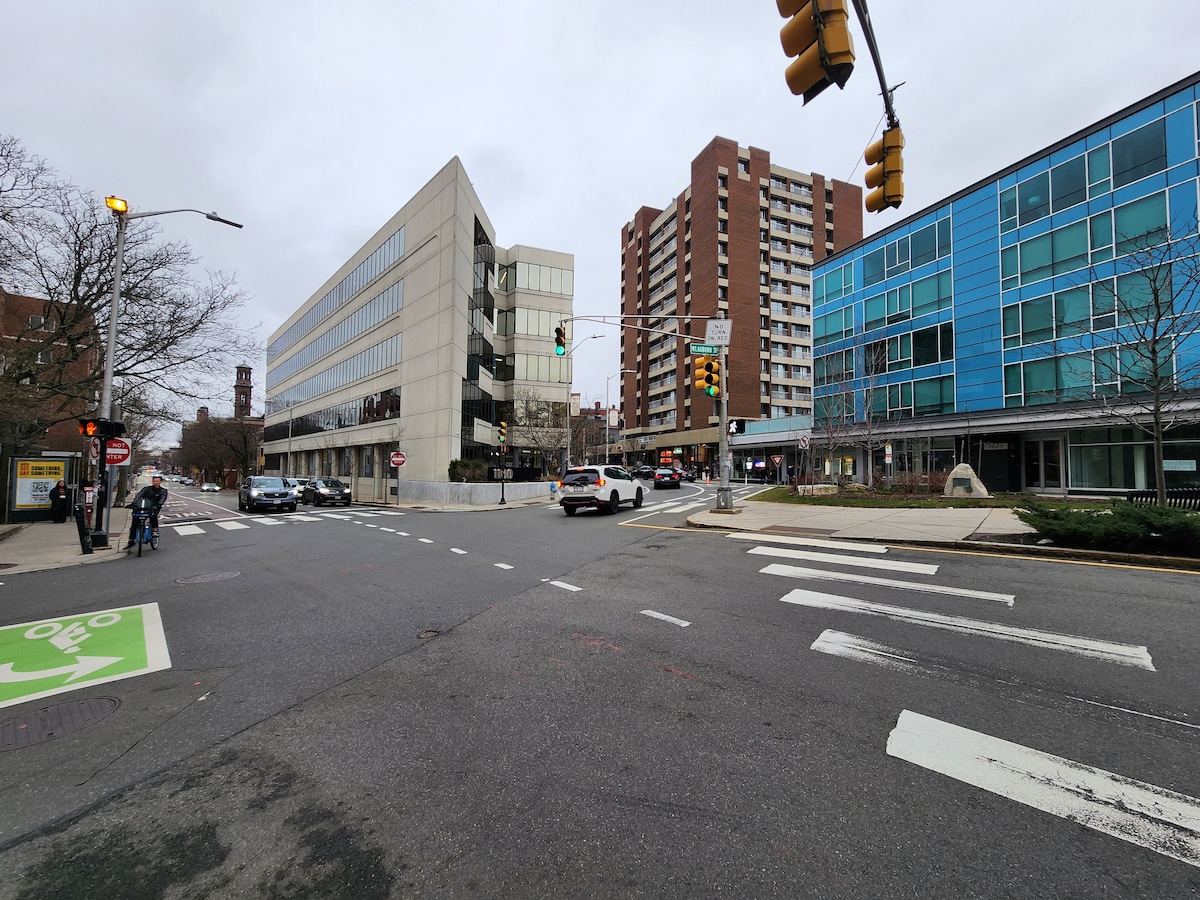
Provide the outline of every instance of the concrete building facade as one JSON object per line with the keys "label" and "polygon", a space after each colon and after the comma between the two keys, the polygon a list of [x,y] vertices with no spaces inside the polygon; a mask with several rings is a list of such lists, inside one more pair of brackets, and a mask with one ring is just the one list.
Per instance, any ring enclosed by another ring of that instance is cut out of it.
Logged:
{"label": "concrete building facade", "polygon": [[1200,486],[1200,269],[1197,265],[1200,122],[1200,73],[1182,81],[1048,147],[818,264],[813,272],[816,422],[825,473],[865,481],[872,476],[945,471],[958,462],[970,462],[991,490],[1104,492],[1154,488],[1152,417],[1157,398],[1171,427],[1162,435],[1167,487]]}
{"label": "concrete building facade", "polygon": [[666,209],[641,207],[621,231],[621,369],[634,371],[621,375],[621,406],[624,422],[623,457],[629,464],[675,459],[688,466],[711,467],[716,463],[717,417],[712,398],[694,389],[689,343],[704,343],[707,319],[723,315],[733,321],[723,381],[732,418],[776,420],[807,431],[813,404],[812,269],[828,255],[858,242],[862,235],[862,190],[857,186],[777,165],[769,152],[717,137],[692,161],[690,183]]}
{"label": "concrete building facade", "polygon": [[[270,337],[267,353],[264,471],[292,475],[334,475],[350,482],[356,498],[382,501],[395,496],[398,481],[447,482],[451,460],[498,461],[497,422],[510,420],[515,393],[562,398],[569,378],[567,363],[554,355],[554,327],[572,314],[574,260],[570,254],[519,246],[506,249],[495,247],[495,232],[460,161],[454,157]],[[407,458],[400,470],[389,465],[390,453],[402,450]]]}

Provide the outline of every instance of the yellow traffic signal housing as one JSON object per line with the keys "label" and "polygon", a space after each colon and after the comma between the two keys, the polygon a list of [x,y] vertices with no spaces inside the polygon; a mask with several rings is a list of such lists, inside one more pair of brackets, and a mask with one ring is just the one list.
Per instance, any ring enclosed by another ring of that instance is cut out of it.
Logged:
{"label": "yellow traffic signal housing", "polygon": [[889,207],[896,208],[900,206],[904,197],[902,149],[905,141],[898,125],[885,130],[881,138],[866,149],[864,158],[869,168],[865,176],[865,184],[871,191],[865,198],[865,207],[868,212],[879,212]]}
{"label": "yellow traffic signal housing", "polygon": [[787,68],[785,77],[792,94],[802,95],[805,105],[833,83],[842,88],[852,73],[855,55],[849,27],[849,14],[845,0],[776,0],[780,15],[791,18],[780,30],[781,44],[786,55],[797,57]]}
{"label": "yellow traffic signal housing", "polygon": [[694,362],[695,387],[710,396],[715,397],[720,394],[720,366],[718,361],[708,356],[697,356]]}
{"label": "yellow traffic signal housing", "polygon": [[503,444],[506,442],[507,426],[507,422],[501,421],[498,427],[498,435],[499,443]]}

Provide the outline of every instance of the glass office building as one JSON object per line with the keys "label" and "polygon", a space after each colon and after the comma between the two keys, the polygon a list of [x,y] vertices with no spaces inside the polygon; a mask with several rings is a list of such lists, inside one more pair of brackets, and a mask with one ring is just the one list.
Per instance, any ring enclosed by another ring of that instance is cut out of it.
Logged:
{"label": "glass office building", "polygon": [[826,472],[862,481],[900,472],[923,474],[969,461],[991,490],[1096,493],[1154,487],[1152,420],[1156,401],[1165,423],[1163,453],[1167,487],[1200,486],[1200,267],[1197,263],[1200,124],[1200,72],[821,262],[813,272],[815,434]]}

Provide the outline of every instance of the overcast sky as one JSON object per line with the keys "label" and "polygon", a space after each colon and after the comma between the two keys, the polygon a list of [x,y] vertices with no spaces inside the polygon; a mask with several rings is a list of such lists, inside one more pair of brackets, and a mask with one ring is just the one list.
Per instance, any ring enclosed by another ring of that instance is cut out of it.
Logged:
{"label": "overcast sky", "polygon": [[[783,22],[772,0],[420,0],[262,0],[8,2],[3,11],[5,74],[0,80],[0,127],[83,189],[125,197],[136,211],[194,206],[245,224],[240,232],[189,214],[158,219],[164,238],[185,238],[209,268],[233,272],[253,299],[243,318],[262,342],[449,159],[459,155],[503,246],[526,244],[575,254],[575,314],[618,314],[620,229],[642,205],[662,208],[687,185],[690,162],[715,135],[768,150],[779,165],[861,183],[861,154],[882,123],[880,88],[858,22],[853,23],[858,64],[844,91],[832,87],[806,107],[786,89],[778,31]],[[1200,2],[1196,0],[923,0],[870,0],[870,10],[882,60],[905,136],[905,202],[900,210],[866,217],[867,232],[879,230],[1199,69]],[[619,343],[616,327],[599,328],[607,337],[584,343],[576,353],[575,389],[589,401],[616,401]],[[255,358],[255,408],[261,408],[265,357]],[[214,412],[229,412],[232,396],[214,402]]]}

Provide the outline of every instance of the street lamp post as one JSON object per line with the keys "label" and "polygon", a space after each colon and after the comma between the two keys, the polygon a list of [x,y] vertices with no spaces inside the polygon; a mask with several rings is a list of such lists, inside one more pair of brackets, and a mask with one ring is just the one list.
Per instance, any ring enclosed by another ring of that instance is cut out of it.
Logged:
{"label": "street lamp post", "polygon": [[571,450],[571,372],[569,358],[578,347],[588,340],[605,337],[603,334],[594,334],[581,339],[563,355],[567,358],[566,401],[565,419],[566,423],[566,455],[563,468],[564,472],[570,466]]}
{"label": "street lamp post", "polygon": [[605,462],[607,463],[611,453],[609,445],[610,444],[609,427],[609,389],[612,377],[617,377],[626,374],[636,374],[637,370],[622,369],[618,373],[608,376],[606,380],[605,411]]}
{"label": "street lamp post", "polygon": [[[120,295],[126,227],[129,220],[183,212],[190,212],[203,215],[208,219],[241,229],[242,225],[219,216],[214,212],[205,213],[196,209],[176,209],[133,213],[129,211],[127,202],[115,196],[108,196],[105,201],[106,205],[117,219],[118,229],[115,256],[112,294],[110,304],[109,321],[101,397],[98,415],[100,419],[111,420],[113,387],[120,301]],[[112,479],[107,464],[107,434],[101,434],[98,467],[101,483],[104,490],[105,503],[98,509],[92,539],[92,547],[108,547],[107,525],[111,525],[112,494],[110,488]]]}

